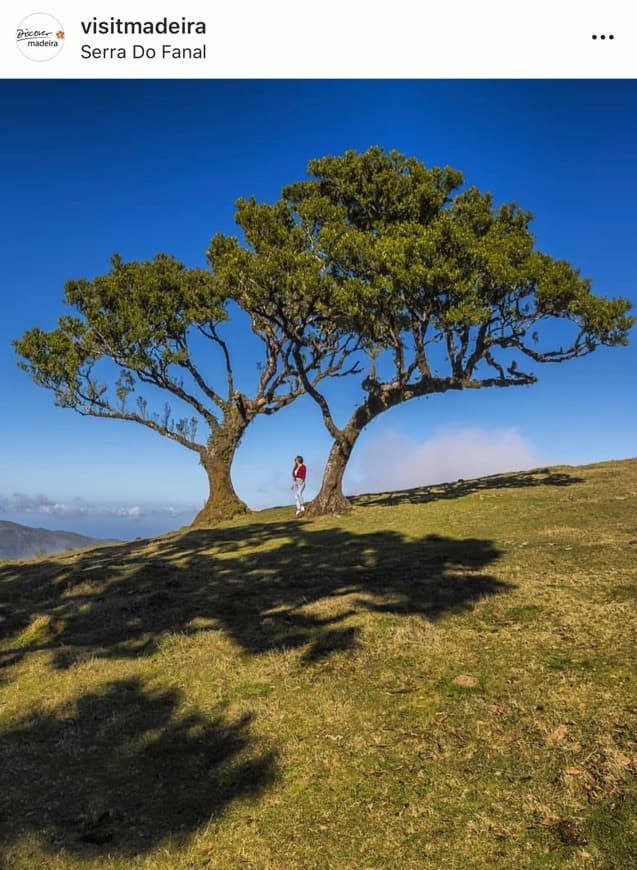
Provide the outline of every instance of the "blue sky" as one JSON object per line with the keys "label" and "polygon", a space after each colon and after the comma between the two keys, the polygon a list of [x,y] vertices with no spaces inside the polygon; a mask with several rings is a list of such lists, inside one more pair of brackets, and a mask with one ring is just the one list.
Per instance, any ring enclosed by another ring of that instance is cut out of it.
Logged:
{"label": "blue sky", "polygon": [[[10,341],[34,325],[52,329],[61,313],[64,281],[105,272],[115,250],[126,259],[144,259],[164,250],[192,266],[205,266],[205,250],[214,231],[234,232],[234,201],[241,195],[274,201],[282,185],[303,177],[308,159],[377,144],[418,157],[428,165],[450,165],[464,172],[466,181],[492,192],[497,202],[514,201],[533,212],[538,247],[579,267],[599,294],[637,299],[634,204],[637,200],[637,81],[388,81],[3,81],[0,144],[4,173],[0,218],[3,255],[3,314],[0,324],[0,379],[4,413],[0,436],[0,520],[125,538],[158,533],[187,524],[206,498],[207,482],[194,454],[135,424],[91,419],[53,406],[52,396],[19,371]],[[450,394],[409,403],[376,420],[360,438],[345,483],[349,491],[388,489],[547,464],[579,464],[636,455],[637,416],[634,385],[637,351],[634,332],[631,345],[560,365],[538,367],[539,383],[529,388]],[[238,494],[255,508],[291,502],[288,480],[293,455],[304,453],[310,471],[309,496],[316,490],[330,443],[314,405],[304,399],[275,417],[257,421],[244,437],[232,472]],[[252,365],[244,331],[236,327],[232,338],[247,373]],[[343,395],[343,408],[353,394],[353,383]]]}

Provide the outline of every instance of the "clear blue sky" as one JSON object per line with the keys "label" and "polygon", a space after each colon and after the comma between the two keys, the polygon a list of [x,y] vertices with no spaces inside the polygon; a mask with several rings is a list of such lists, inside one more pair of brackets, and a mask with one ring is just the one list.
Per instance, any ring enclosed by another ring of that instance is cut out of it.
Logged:
{"label": "clear blue sky", "polygon": [[[165,250],[190,265],[205,265],[204,251],[214,231],[234,232],[233,203],[240,195],[273,201],[284,184],[302,177],[309,158],[377,144],[419,157],[428,165],[448,164],[463,171],[467,182],[493,192],[497,202],[514,200],[533,213],[538,247],[579,267],[597,293],[637,298],[636,219],[637,81],[3,81],[0,132],[4,178],[0,211],[3,276],[0,354],[3,424],[0,430],[0,520],[122,538],[153,534],[186,524],[206,497],[207,482],[193,454],[132,423],[93,420],[53,406],[52,396],[19,371],[10,341],[34,325],[51,329],[65,309],[61,304],[64,280],[106,272],[110,254],[117,251],[126,259],[143,259]],[[633,334],[630,348],[602,349],[586,359],[540,368],[536,387],[447,395],[410,403],[377,419],[359,441],[347,479],[347,489],[357,491],[416,485],[546,464],[577,464],[636,455],[637,411],[636,393],[637,337]],[[318,484],[330,443],[314,406],[306,400],[247,431],[232,473],[239,495],[255,508],[290,502],[288,479],[293,455],[303,452],[310,470],[309,496]],[[241,356],[241,331],[234,335]]]}

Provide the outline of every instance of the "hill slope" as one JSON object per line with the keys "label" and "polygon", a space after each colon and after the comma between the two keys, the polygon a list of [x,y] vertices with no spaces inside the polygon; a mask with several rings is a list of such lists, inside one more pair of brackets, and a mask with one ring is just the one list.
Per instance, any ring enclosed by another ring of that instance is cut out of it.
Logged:
{"label": "hill slope", "polygon": [[581,467],[545,469],[359,499],[351,516],[295,522],[290,508],[252,514],[208,532],[188,532],[0,567],[0,863],[12,868],[277,868],[595,868],[635,867],[635,717],[634,646],[637,531],[637,460]]}
{"label": "hill slope", "polygon": [[69,550],[85,548],[102,542],[98,539],[84,536],[73,532],[49,530],[42,528],[36,528],[5,521],[0,521],[0,559],[28,559],[38,555],[45,555]]}

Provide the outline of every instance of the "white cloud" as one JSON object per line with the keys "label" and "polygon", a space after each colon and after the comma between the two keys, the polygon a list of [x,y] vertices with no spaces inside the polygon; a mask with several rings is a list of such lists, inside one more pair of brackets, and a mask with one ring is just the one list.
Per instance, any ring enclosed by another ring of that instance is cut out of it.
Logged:
{"label": "white cloud", "polygon": [[74,500],[71,504],[55,501],[42,494],[32,496],[22,493],[13,493],[12,499],[4,499],[7,503],[6,510],[11,510],[21,513],[29,513],[53,516],[77,518],[86,515],[89,507],[80,500]]}
{"label": "white cloud", "polygon": [[135,506],[128,508],[117,508],[112,515],[131,520],[137,520],[144,517],[144,510],[139,506]]}
{"label": "white cloud", "polygon": [[426,441],[418,442],[394,430],[385,430],[369,441],[352,458],[351,467],[346,476],[346,491],[359,493],[398,490],[531,468],[546,464],[531,443],[514,428],[487,429],[467,428],[462,430],[438,432]]}
{"label": "white cloud", "polygon": [[13,493],[11,497],[0,496],[0,513],[17,513],[75,519],[86,518],[111,518],[134,522],[152,516],[163,516],[176,517],[192,514],[194,509],[186,506],[179,507],[167,506],[145,508],[139,505],[127,506],[117,506],[92,503],[79,498],[66,502],[54,500],[43,494],[29,495],[22,493]]}

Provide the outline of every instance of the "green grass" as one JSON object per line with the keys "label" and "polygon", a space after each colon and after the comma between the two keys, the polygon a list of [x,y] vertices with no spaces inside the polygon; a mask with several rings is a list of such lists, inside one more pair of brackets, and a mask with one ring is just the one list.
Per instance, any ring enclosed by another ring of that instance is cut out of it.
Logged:
{"label": "green grass", "polygon": [[210,531],[188,532],[25,562],[0,564],[0,866],[10,868],[365,868],[628,868],[636,865],[634,628],[637,549],[637,459],[583,467],[542,469],[398,493],[358,497],[352,515],[298,522],[291,507],[259,512]]}

